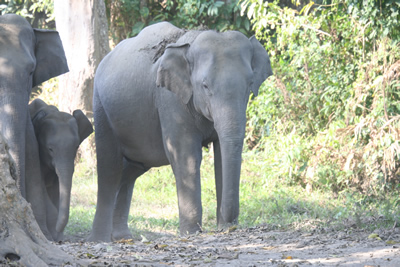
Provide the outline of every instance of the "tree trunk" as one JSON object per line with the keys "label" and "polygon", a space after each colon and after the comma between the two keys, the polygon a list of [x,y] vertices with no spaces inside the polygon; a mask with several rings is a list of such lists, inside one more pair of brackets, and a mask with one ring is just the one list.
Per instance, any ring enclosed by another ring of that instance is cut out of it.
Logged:
{"label": "tree trunk", "polygon": [[[102,0],[64,0],[62,1],[54,1],[54,9],[56,21],[56,26],[62,41],[70,71],[59,78],[59,97],[58,106],[59,110],[65,111],[71,113],[76,109],[81,109],[90,120],[93,118],[93,112],[92,103],[94,78],[97,67],[103,58],[110,50],[108,36],[108,29],[105,4]],[[88,162],[88,164],[95,165],[95,147],[93,136],[83,142],[80,147],[76,158],[84,157]]]}
{"label": "tree trunk", "polygon": [[74,263],[73,257],[62,251],[48,241],[42,233],[34,217],[30,206],[21,195],[16,185],[15,177],[16,173],[15,167],[8,153],[8,149],[2,136],[0,134],[0,230],[0,265],[6,264],[9,261],[16,261],[19,265],[28,266],[43,266],[54,265],[59,266],[68,263]]}
{"label": "tree trunk", "polygon": [[73,110],[80,109],[90,118],[92,117],[92,104],[94,75],[98,65],[104,56],[109,52],[108,31],[106,12],[104,1],[94,0],[89,0],[85,1],[79,0],[67,0],[63,1],[54,1],[54,7],[56,22],[56,26],[62,40],[70,71],[59,79],[59,109],[65,111],[72,113]]}

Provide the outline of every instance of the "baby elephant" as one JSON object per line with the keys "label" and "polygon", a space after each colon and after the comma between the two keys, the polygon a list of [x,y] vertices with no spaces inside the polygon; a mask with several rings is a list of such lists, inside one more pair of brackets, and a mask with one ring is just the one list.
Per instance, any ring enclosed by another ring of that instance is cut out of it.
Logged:
{"label": "baby elephant", "polygon": [[47,226],[54,240],[59,242],[63,237],[63,231],[68,221],[69,215],[70,197],[73,173],[74,173],[74,162],[77,150],[82,141],[90,135],[93,131],[92,125],[88,119],[81,110],[75,110],[72,115],[64,112],[60,112],[55,106],[49,105],[39,99],[35,99],[29,106],[30,114],[38,143],[42,176],[48,193],[46,207],[42,207],[47,210]]}

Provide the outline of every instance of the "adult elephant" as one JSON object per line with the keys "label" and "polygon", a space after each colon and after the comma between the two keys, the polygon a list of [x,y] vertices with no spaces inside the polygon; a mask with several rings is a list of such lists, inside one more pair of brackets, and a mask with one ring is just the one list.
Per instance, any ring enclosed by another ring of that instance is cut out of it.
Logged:
{"label": "adult elephant", "polygon": [[28,103],[32,87],[60,74],[67,72],[68,68],[61,41],[57,32],[33,29],[25,19],[15,14],[9,14],[0,16],[0,130],[8,144],[10,153],[16,165],[16,175],[22,195],[31,203],[32,209],[40,227],[47,238],[52,239],[46,225],[45,197],[44,190],[44,185],[41,181],[38,147],[28,109]]}
{"label": "adult elephant", "polygon": [[246,108],[250,93],[257,95],[259,87],[272,72],[268,55],[263,46],[253,37],[249,39],[239,32],[233,31],[221,33],[213,31],[184,31],[166,22],[146,27],[137,37],[122,41],[99,65],[95,78],[94,95],[94,114],[96,134],[98,181],[98,193],[97,208],[89,241],[104,241],[131,237],[127,222],[133,187],[136,179],[152,167],[171,164],[176,180],[179,208],[180,234],[190,234],[201,230],[202,214],[200,183],[200,166],[202,158],[202,147],[213,141],[215,158],[215,175],[217,198],[217,222],[219,227],[237,223],[239,212],[239,188],[242,150],[246,123]]}
{"label": "adult elephant", "polygon": [[47,193],[50,199],[46,201],[47,207],[47,226],[54,240],[59,241],[63,239],[63,231],[68,222],[69,216],[70,198],[76,153],[79,146],[93,131],[92,125],[88,119],[81,110],[77,109],[71,114],[59,111],[55,106],[47,105],[42,99],[35,99],[29,106],[29,110],[39,147],[40,166]]}

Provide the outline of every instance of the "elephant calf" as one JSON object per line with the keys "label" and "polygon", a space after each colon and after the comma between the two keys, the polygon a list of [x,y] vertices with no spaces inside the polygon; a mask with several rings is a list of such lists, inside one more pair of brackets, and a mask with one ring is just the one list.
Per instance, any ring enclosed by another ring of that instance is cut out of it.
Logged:
{"label": "elephant calf", "polygon": [[75,110],[72,115],[64,112],[60,112],[55,106],[49,105],[39,99],[35,99],[29,106],[30,114],[39,148],[39,154],[42,177],[46,186],[47,194],[46,207],[42,207],[47,210],[47,226],[52,236],[55,241],[61,240],[63,235],[63,231],[68,221],[69,215],[70,196],[74,166],[74,162],[77,150],[81,142],[89,136],[93,131],[92,125],[88,119],[81,110]]}

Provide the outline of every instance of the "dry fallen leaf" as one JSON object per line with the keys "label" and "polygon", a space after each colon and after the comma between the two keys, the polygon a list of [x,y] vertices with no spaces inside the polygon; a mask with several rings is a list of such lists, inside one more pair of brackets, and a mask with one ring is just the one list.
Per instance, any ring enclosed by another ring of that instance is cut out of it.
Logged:
{"label": "dry fallen leaf", "polygon": [[386,241],[386,244],[389,245],[393,245],[399,243],[399,242],[393,240],[390,240]]}
{"label": "dry fallen leaf", "polygon": [[212,261],[212,259],[210,258],[205,258],[204,261],[206,263],[211,263]]}
{"label": "dry fallen leaf", "polygon": [[232,226],[228,228],[228,233],[234,232],[237,228],[237,226],[235,225]]}
{"label": "dry fallen leaf", "polygon": [[142,243],[146,243],[149,242],[147,238],[145,236],[141,235],[142,240],[141,241]]}
{"label": "dry fallen leaf", "polygon": [[96,258],[97,258],[99,257],[92,254],[88,253],[85,254],[87,258],[91,259]]}
{"label": "dry fallen leaf", "polygon": [[133,239],[122,239],[117,241],[116,242],[116,243],[121,244],[133,245],[134,243]]}
{"label": "dry fallen leaf", "polygon": [[239,253],[234,253],[236,254],[231,255],[233,254],[222,254],[217,256],[218,259],[229,259],[227,260],[237,259],[239,255],[237,254]]}
{"label": "dry fallen leaf", "polygon": [[283,254],[282,257],[282,259],[290,260],[294,258],[293,257],[288,255]]}
{"label": "dry fallen leaf", "polygon": [[166,244],[157,244],[153,247],[156,249],[163,249],[169,246]]}
{"label": "dry fallen leaf", "polygon": [[373,239],[381,240],[381,239],[378,234],[374,233],[373,233],[369,235],[368,238]]}
{"label": "dry fallen leaf", "polygon": [[269,247],[262,247],[262,249],[267,250],[272,250],[276,248],[272,246],[267,246]]}

